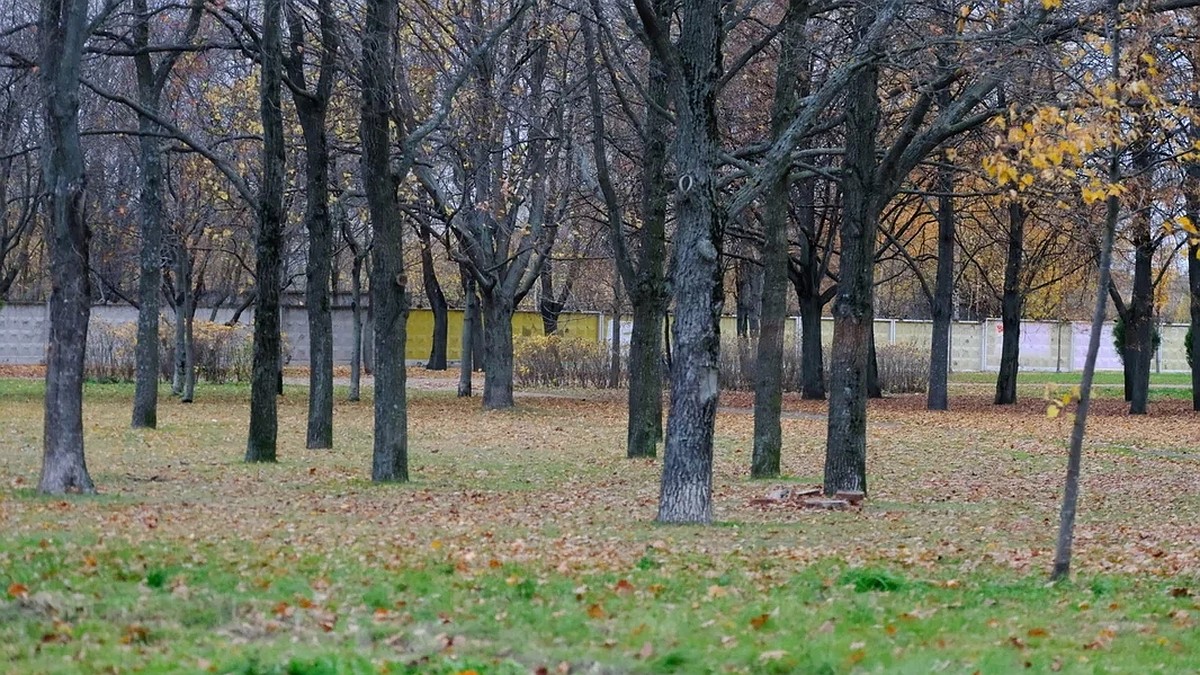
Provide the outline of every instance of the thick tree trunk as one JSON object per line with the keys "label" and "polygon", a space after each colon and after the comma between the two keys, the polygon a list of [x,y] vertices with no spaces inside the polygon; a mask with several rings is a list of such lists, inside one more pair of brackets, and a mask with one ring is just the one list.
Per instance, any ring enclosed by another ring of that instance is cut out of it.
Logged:
{"label": "thick tree trunk", "polygon": [[475,356],[476,328],[480,321],[478,296],[475,289],[476,283],[467,271],[463,270],[463,282],[465,301],[461,339],[460,374],[457,395],[461,397],[470,397],[472,393],[472,376],[474,369]]}
{"label": "thick tree trunk", "polygon": [[948,379],[951,319],[953,298],[955,239],[955,214],[952,194],[954,187],[952,168],[939,167],[937,184],[939,193],[937,209],[938,231],[938,257],[934,293],[931,299],[932,327],[927,405],[928,410],[947,410],[949,406],[948,395]]}
{"label": "thick tree trunk", "polygon": [[1146,414],[1148,410],[1149,377],[1154,353],[1153,340],[1153,259],[1154,249],[1148,216],[1143,223],[1139,217],[1139,229],[1146,229],[1144,238],[1139,236],[1135,253],[1133,294],[1128,309],[1128,318],[1125,325],[1125,339],[1124,362],[1128,369],[1130,414]]}
{"label": "thick tree trunk", "polygon": [[362,42],[362,106],[361,110],[362,172],[374,237],[371,278],[375,362],[374,415],[374,442],[371,479],[377,482],[408,481],[406,383],[405,357],[407,305],[401,215],[397,199],[398,177],[389,168],[391,141],[389,130],[392,108],[392,80],[397,14],[397,4],[388,0],[367,0]]}
{"label": "thick tree trunk", "polygon": [[42,468],[38,488],[40,493],[95,492],[85,461],[82,413],[85,350],[90,311],[89,255],[90,231],[85,219],[86,183],[78,115],[78,84],[88,7],[86,0],[43,0],[39,29],[40,47],[39,70],[45,107],[42,166],[46,197],[45,229],[51,281],[49,341],[47,355]]}
{"label": "thick tree trunk", "polygon": [[997,381],[994,403],[998,405],[1010,405],[1016,403],[1017,379],[1019,368],[1020,323],[1023,302],[1020,288],[1023,259],[1024,233],[1027,210],[1019,203],[1015,201],[1008,206],[1009,219],[1008,240],[1002,301],[1002,326],[1003,330],[1001,363]]}
{"label": "thick tree trunk", "polygon": [[[841,252],[837,295],[833,309],[834,333],[830,372],[830,395],[824,480],[824,491],[831,495],[839,491],[867,491],[866,462],[866,409],[869,371],[873,349],[873,269],[879,209],[878,205],[875,150],[879,114],[878,87],[878,67],[872,61],[857,72],[848,87],[846,109],[846,152],[843,177],[843,212],[840,227]],[[860,27],[870,24],[874,13],[869,7],[859,6],[856,21]]]}
{"label": "thick tree trunk", "polygon": [[719,318],[724,304],[721,277],[722,226],[713,166],[718,162],[719,136],[715,104],[724,30],[721,0],[686,0],[682,5],[682,27],[677,50],[682,64],[674,79],[678,134],[673,147],[678,178],[674,264],[675,316],[671,333],[676,347],[671,375],[671,397],[658,517],[663,523],[709,523],[712,516],[712,475],[714,423],[719,394]]}
{"label": "thick tree trunk", "polygon": [[282,78],[282,45],[281,36],[282,0],[265,0],[261,53],[262,63],[260,102],[263,132],[262,182],[259,196],[255,275],[257,288],[254,319],[250,420],[245,461],[250,462],[275,462],[278,428],[277,401],[281,365],[280,300],[282,278],[283,230],[284,219],[283,200],[285,161],[281,100]]}
{"label": "thick tree trunk", "polygon": [[514,311],[511,299],[494,292],[484,292],[482,301],[484,332],[484,368],[485,376],[483,398],[483,408],[488,409],[504,409],[513,407],[513,349],[512,322]]}

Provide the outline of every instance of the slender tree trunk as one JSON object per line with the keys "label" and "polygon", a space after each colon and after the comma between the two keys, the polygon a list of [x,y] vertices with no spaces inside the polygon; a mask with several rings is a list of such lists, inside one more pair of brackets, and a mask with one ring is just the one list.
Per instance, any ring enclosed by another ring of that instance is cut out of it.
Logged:
{"label": "slender tree trunk", "polygon": [[[875,149],[879,115],[878,86],[878,66],[872,61],[857,72],[848,88],[846,108],[846,152],[843,177],[843,211],[840,232],[841,251],[838,290],[834,306],[834,335],[830,374],[830,395],[824,480],[824,491],[831,495],[839,491],[867,491],[866,462],[866,405],[873,348],[873,266],[879,210],[877,188]],[[857,9],[856,23],[861,27],[868,25],[875,12],[868,4]]]}
{"label": "slender tree trunk", "polygon": [[463,270],[463,282],[465,301],[461,339],[460,374],[457,395],[461,397],[470,397],[472,393],[472,376],[474,368],[476,326],[479,322],[479,311],[478,298],[475,288],[476,282],[467,271]]}
{"label": "slender tree trunk", "polygon": [[[542,318],[544,335],[554,335],[558,329],[558,319],[563,309],[562,304],[557,302],[553,288],[553,266],[552,261],[548,260],[543,264],[540,274],[539,312]],[[619,297],[619,290],[615,290],[616,297]]]}
{"label": "slender tree trunk", "polygon": [[260,189],[255,273],[257,289],[254,319],[253,358],[249,431],[245,461],[250,462],[276,462],[278,423],[277,399],[281,366],[280,297],[282,280],[283,198],[285,158],[281,101],[282,77],[282,51],[281,30],[282,0],[265,0],[261,53],[262,59],[260,98],[263,133],[263,176]]}
{"label": "slender tree trunk", "polygon": [[[1191,363],[1191,377],[1193,410],[1200,411],[1200,241],[1192,240],[1188,248],[1188,272],[1190,295],[1190,327],[1192,338],[1190,347]],[[1192,210],[1194,214],[1200,213],[1200,208]],[[1193,222],[1197,222],[1193,214]]]}
{"label": "slender tree trunk", "polygon": [[186,359],[188,339],[186,318],[187,308],[190,303],[192,268],[190,253],[187,247],[185,235],[180,234],[175,248],[175,319],[174,332],[175,342],[172,384],[172,394],[179,397],[184,393],[186,378]]}
{"label": "slender tree trunk", "polygon": [[389,165],[391,144],[389,129],[393,89],[392,78],[398,4],[389,0],[367,0],[362,40],[362,94],[361,125],[363,178],[374,236],[371,277],[375,361],[374,416],[374,443],[371,479],[377,482],[408,481],[406,382],[405,358],[407,305],[401,217],[397,195],[399,176],[393,175]]}
{"label": "slender tree trunk", "polygon": [[627,441],[627,457],[656,457],[658,444],[662,439],[663,430],[662,419],[662,345],[663,313],[661,307],[640,301],[632,306],[632,326],[628,362],[629,379]]}
{"label": "slender tree trunk", "polygon": [[1015,201],[1008,206],[1009,221],[1008,240],[1002,301],[1002,353],[994,403],[998,405],[1014,405],[1016,400],[1021,321],[1022,299],[1020,288],[1023,258],[1025,223],[1028,211],[1019,203]]}
{"label": "slender tree trunk", "polygon": [[1148,217],[1137,219],[1139,230],[1146,229],[1144,238],[1139,235],[1135,256],[1133,292],[1125,328],[1125,340],[1124,363],[1129,366],[1130,396],[1130,414],[1146,414],[1148,410],[1149,379],[1154,350],[1153,343],[1153,260],[1154,250]]}
{"label": "slender tree trunk", "polygon": [[82,413],[84,360],[90,311],[89,255],[90,231],[85,218],[86,182],[80,134],[78,84],[87,15],[87,0],[43,0],[39,28],[40,47],[39,70],[45,107],[45,132],[42,143],[42,166],[46,197],[45,229],[51,281],[49,342],[46,360],[46,381],[42,469],[37,490],[50,494],[96,491],[85,463]]}
{"label": "slender tree trunk", "polygon": [[721,0],[686,0],[682,5],[682,26],[678,47],[679,60],[687,64],[674,77],[678,135],[673,148],[679,184],[676,194],[676,239],[674,273],[675,317],[671,333],[676,347],[671,375],[671,400],[657,520],[666,523],[709,523],[712,515],[712,472],[714,423],[719,394],[718,378],[720,341],[719,320],[724,302],[721,276],[722,226],[714,173],[720,145],[715,104],[724,30]]}
{"label": "slender tree trunk", "polygon": [[[773,478],[780,474],[782,435],[781,421],[784,363],[784,338],[787,308],[786,298],[789,266],[788,219],[791,184],[790,172],[784,172],[765,197],[766,205],[763,221],[764,237],[761,256],[761,312],[755,368],[754,437],[751,467],[752,478]],[[798,80],[807,81],[808,71],[800,72],[803,65],[804,17],[808,0],[791,0],[784,22],[772,115],[772,136],[777,139],[786,127],[794,111],[796,95],[807,90]]]}
{"label": "slender tree trunk", "polygon": [[363,341],[362,282],[362,269],[365,256],[355,254],[352,260],[351,282],[352,338],[350,376],[350,383],[348,401],[359,401],[361,396],[362,352]]}
{"label": "slender tree trunk", "polygon": [[305,101],[304,97],[295,97],[305,139],[306,185],[306,207],[305,218],[309,245],[306,272],[306,297],[310,360],[306,446],[310,449],[333,448],[333,334],[331,300],[332,261],[333,253],[333,231],[329,208],[329,156],[324,106]]}
{"label": "slender tree trunk", "polygon": [[[141,175],[140,196],[141,202],[139,268],[139,298],[136,354],[136,379],[132,418],[132,428],[155,428],[157,424],[157,403],[159,372],[159,351],[160,291],[162,284],[163,217],[161,149],[159,139],[151,135],[157,128],[148,118],[139,116],[139,144]],[[143,69],[150,70],[148,54],[144,64],[138,62],[139,96],[142,105],[151,105],[157,110],[157,97],[153,95],[152,73],[143,74]],[[140,35],[147,30],[145,21],[140,21],[135,31]]]}
{"label": "slender tree trunk", "polygon": [[879,376],[876,335],[874,330],[873,311],[872,313],[872,320],[868,328],[869,335],[868,354],[867,387],[867,394],[868,398],[875,399],[883,398],[883,393]]}
{"label": "slender tree trunk", "polygon": [[183,384],[180,399],[181,403],[190,403],[194,401],[196,378],[195,343],[194,332],[194,317],[196,309],[196,294],[192,291],[188,296],[185,308],[183,321],[185,325],[183,350],[184,354],[184,367]]}
{"label": "slender tree trunk", "polygon": [[483,408],[488,409],[501,409],[513,407],[513,351],[512,320],[514,312],[512,301],[501,293],[485,292],[482,301],[484,332],[484,368],[485,376],[483,398]]}
{"label": "slender tree trunk", "polygon": [[938,170],[938,189],[939,193],[937,209],[938,231],[938,256],[934,294],[932,298],[932,332],[927,406],[928,410],[947,410],[949,406],[948,393],[948,378],[951,318],[953,300],[955,229],[955,215],[952,193],[954,189],[953,169],[941,166]]}
{"label": "slender tree trunk", "polygon": [[613,293],[613,318],[610,330],[610,357],[608,383],[608,387],[614,389],[620,386],[621,362],[621,338],[620,325],[622,301],[619,276],[614,280]]}
{"label": "slender tree trunk", "polygon": [[826,400],[823,346],[822,341],[822,306],[819,296],[805,295],[799,302],[801,325],[801,398],[807,400]]}
{"label": "slender tree trunk", "polygon": [[432,244],[429,230],[422,228],[421,264],[423,285],[434,318],[430,358],[426,364],[426,370],[447,370],[448,314],[448,304],[437,277],[432,252]]}

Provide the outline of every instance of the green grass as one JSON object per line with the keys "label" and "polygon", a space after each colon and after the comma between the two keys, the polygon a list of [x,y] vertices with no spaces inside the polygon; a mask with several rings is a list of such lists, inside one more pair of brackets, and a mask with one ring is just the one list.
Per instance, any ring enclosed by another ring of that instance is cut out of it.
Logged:
{"label": "green grass", "polygon": [[[280,401],[280,463],[272,466],[242,465],[247,391],[238,385],[200,386],[195,404],[179,405],[164,391],[157,432],[127,429],[131,386],[88,384],[85,406],[89,466],[102,494],[64,499],[34,494],[39,455],[41,383],[0,379],[0,672],[439,673],[526,673],[568,665],[570,672],[635,673],[1071,672],[1090,673],[1194,672],[1200,660],[1197,456],[1191,417],[1134,418],[1100,411],[1087,449],[1075,577],[1066,583],[1046,584],[1068,424],[1032,411],[977,405],[974,412],[930,413],[901,396],[872,404],[868,442],[872,493],[862,512],[826,512],[750,505],[775,484],[819,482],[823,421],[815,414],[785,420],[784,472],[796,478],[765,482],[747,479],[751,416],[722,412],[717,425],[715,527],[667,527],[653,524],[659,463],[623,459],[620,399],[521,398],[517,410],[495,413],[441,391],[410,392],[411,484],[375,485],[367,481],[371,447],[369,402],[336,405],[334,450],[304,450],[304,388],[292,386]],[[820,404],[788,400],[788,408],[819,413]]]}

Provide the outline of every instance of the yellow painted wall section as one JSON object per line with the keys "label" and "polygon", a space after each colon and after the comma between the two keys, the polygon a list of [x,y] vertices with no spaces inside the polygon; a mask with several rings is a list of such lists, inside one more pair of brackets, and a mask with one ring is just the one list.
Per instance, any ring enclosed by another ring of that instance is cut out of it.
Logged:
{"label": "yellow painted wall section", "polygon": [[[433,314],[430,309],[411,309],[407,323],[407,337],[406,360],[428,360],[432,348]],[[564,313],[559,316],[558,329],[560,335],[578,337],[595,341],[599,336],[599,314],[589,313]],[[452,361],[460,359],[463,316],[462,310],[449,310],[448,318],[447,358]],[[538,312],[517,311],[513,319],[513,333],[515,337],[543,334],[542,318]]]}

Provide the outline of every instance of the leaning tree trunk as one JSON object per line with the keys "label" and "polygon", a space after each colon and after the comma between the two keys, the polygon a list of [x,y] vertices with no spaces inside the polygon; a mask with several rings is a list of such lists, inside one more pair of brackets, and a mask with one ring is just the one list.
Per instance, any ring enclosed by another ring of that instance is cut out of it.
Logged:
{"label": "leaning tree trunk", "polygon": [[448,314],[448,304],[436,274],[433,257],[431,236],[427,228],[421,227],[421,263],[423,287],[433,315],[433,327],[431,353],[426,365],[427,370],[447,370]]}
{"label": "leaning tree trunk", "polygon": [[[868,394],[868,378],[873,348],[873,266],[879,210],[878,206],[875,151],[879,112],[878,87],[878,66],[871,62],[858,71],[848,87],[846,110],[846,151],[843,174],[843,211],[840,232],[841,251],[838,290],[833,310],[834,334],[830,373],[830,391],[824,481],[824,491],[831,495],[839,491],[866,491],[866,405]],[[861,27],[869,22],[870,8],[860,8],[856,19]]]}
{"label": "leaning tree trunk", "polygon": [[45,132],[42,143],[42,166],[46,195],[46,244],[50,265],[49,341],[46,362],[43,457],[38,491],[50,494],[96,491],[85,463],[82,413],[84,358],[90,314],[89,252],[90,232],[85,219],[86,183],[78,113],[78,85],[88,3],[84,0],[43,0],[39,33],[42,40],[39,67],[45,105]]}
{"label": "leaning tree trunk", "polygon": [[459,397],[472,397],[472,376],[474,369],[476,326],[479,322],[479,313],[478,296],[475,289],[475,281],[468,271],[464,269],[462,275],[465,300],[461,336],[460,373],[457,393]]}
{"label": "leaning tree trunk", "polygon": [[282,75],[281,0],[265,0],[261,51],[262,65],[260,100],[263,134],[263,176],[259,195],[255,274],[257,288],[254,319],[250,420],[245,461],[250,462],[276,462],[278,426],[277,397],[281,362],[280,301],[282,274],[283,224],[285,216],[283,205],[285,158],[281,101]]}
{"label": "leaning tree trunk", "polygon": [[998,405],[1010,405],[1016,403],[1017,379],[1019,368],[1019,354],[1022,302],[1020,287],[1023,258],[1024,233],[1027,211],[1019,202],[1015,201],[1008,206],[1009,220],[1008,240],[1002,301],[1002,352],[994,402]]}
{"label": "leaning tree trunk", "polygon": [[709,523],[712,516],[712,477],[714,424],[719,395],[719,320],[724,302],[721,275],[722,222],[714,171],[720,146],[715,103],[724,29],[721,0],[693,0],[684,3],[682,28],[677,49],[680,61],[687,64],[674,74],[677,129],[674,151],[677,176],[674,275],[675,317],[673,323],[674,361],[671,373],[671,398],[657,520],[666,523]]}
{"label": "leaning tree trunk", "polygon": [[955,215],[952,193],[954,189],[952,168],[943,166],[938,169],[938,187],[939,195],[937,201],[938,239],[938,255],[934,293],[932,299],[932,336],[930,350],[929,381],[927,393],[927,410],[948,410],[948,379],[951,319],[953,299],[955,228]]}
{"label": "leaning tree trunk", "polygon": [[510,408],[514,405],[513,396],[513,347],[512,322],[514,311],[512,300],[496,290],[484,292],[482,302],[484,333],[484,368],[485,376],[483,398],[483,408],[488,409],[499,409]]}
{"label": "leaning tree trunk", "polygon": [[392,79],[397,13],[397,3],[387,0],[367,0],[362,42],[362,105],[361,110],[362,172],[375,243],[372,259],[371,282],[375,358],[374,437],[372,480],[379,482],[408,481],[406,383],[405,359],[407,306],[401,218],[397,195],[398,183],[389,166],[391,144],[389,125],[391,119]]}
{"label": "leaning tree trunk", "polygon": [[[763,219],[764,238],[761,255],[762,264],[760,318],[755,370],[754,433],[751,468],[752,478],[773,478],[780,474],[782,437],[781,418],[784,364],[783,359],[787,304],[786,300],[789,262],[788,239],[788,219],[791,178],[788,171],[775,181],[766,197],[766,207]],[[801,92],[797,82],[804,36],[804,18],[808,0],[792,0],[785,16],[772,117],[772,134],[776,139],[782,133],[794,111],[796,95]]]}

